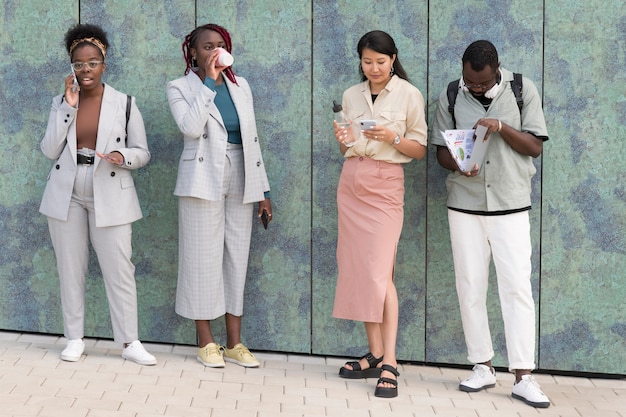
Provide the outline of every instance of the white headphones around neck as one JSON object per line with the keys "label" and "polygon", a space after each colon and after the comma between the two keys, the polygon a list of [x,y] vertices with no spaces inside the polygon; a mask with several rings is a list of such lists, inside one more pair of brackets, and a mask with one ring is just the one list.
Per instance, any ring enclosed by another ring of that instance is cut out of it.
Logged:
{"label": "white headphones around neck", "polygon": [[[492,99],[496,97],[499,91],[502,81],[502,74],[500,69],[498,69],[499,77],[499,81],[490,89],[484,93],[484,97],[490,99]],[[463,77],[460,78],[460,82],[459,84],[461,89],[465,92],[469,92],[469,90],[465,85]]]}

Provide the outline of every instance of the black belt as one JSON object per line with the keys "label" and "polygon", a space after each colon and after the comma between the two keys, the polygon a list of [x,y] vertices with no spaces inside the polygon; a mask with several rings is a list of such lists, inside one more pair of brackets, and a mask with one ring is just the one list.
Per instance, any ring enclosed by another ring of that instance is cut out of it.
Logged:
{"label": "black belt", "polygon": [[81,154],[77,154],[77,162],[78,164],[87,165],[93,165],[94,163],[95,157],[93,156],[89,156]]}

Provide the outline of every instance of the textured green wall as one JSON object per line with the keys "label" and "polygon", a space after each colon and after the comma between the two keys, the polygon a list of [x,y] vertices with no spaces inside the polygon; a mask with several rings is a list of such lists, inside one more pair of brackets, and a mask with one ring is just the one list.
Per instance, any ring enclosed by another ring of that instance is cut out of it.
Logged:
{"label": "textured green wall", "polygon": [[[177,265],[177,202],[173,192],[181,141],[165,100],[165,84],[185,71],[180,46],[183,37],[197,24],[213,22],[226,26],[233,35],[235,71],[249,80],[255,97],[259,130],[272,189],[275,218],[268,231],[255,226],[247,287],[243,337],[252,349],[335,355],[360,355],[367,349],[362,325],[331,318],[335,279],[336,188],[342,160],[331,133],[331,104],[349,86],[359,81],[356,42],[367,30],[384,29],[394,36],[411,80],[427,97],[430,122],[440,90],[461,72],[460,57],[468,43],[479,38],[491,39],[499,49],[503,66],[532,78],[543,95],[550,138],[536,164],[532,209],[533,279],[538,315],[538,366],[545,369],[626,374],[626,316],[624,311],[626,256],[626,174],[619,150],[626,133],[626,18],[621,1],[514,0],[510,1],[329,1],[247,0],[216,2],[205,0],[160,1],[100,0],[62,1],[8,0],[0,10],[0,47],[5,56],[0,67],[0,329],[62,334],[58,279],[45,219],[37,211],[50,163],[38,150],[53,96],[58,94],[70,66],[61,41],[67,28],[79,21],[103,25],[112,42],[105,79],[113,86],[136,97],[146,125],[153,161],[134,174],[145,218],[134,225],[134,258],[137,268],[141,339],[195,344],[194,324],[173,313]],[[431,148],[427,159],[407,164],[405,220],[398,257],[397,279],[400,301],[399,358],[440,363],[467,363],[453,278],[445,205],[444,171],[438,167]],[[96,258],[91,256],[86,335],[111,338],[108,310]],[[493,272],[490,307],[497,353],[496,365],[506,366],[506,353]],[[219,320],[215,328],[220,338],[225,331]]]}
{"label": "textured green wall", "polygon": [[[543,33],[543,0],[525,0],[505,2],[473,2],[473,7],[460,7],[456,3],[443,0],[430,1],[429,44],[429,122],[434,117],[439,94],[449,81],[460,76],[461,68],[461,57],[468,44],[477,39],[491,39],[498,49],[500,61],[504,68],[521,73],[532,80],[541,92],[543,85],[542,75]],[[430,150],[428,164],[428,210],[427,279],[428,283],[426,328],[427,332],[426,361],[440,363],[463,363],[466,351],[458,308],[449,308],[458,305],[448,232],[446,201],[447,195],[444,182],[447,172],[437,164],[435,152]],[[532,209],[530,213],[533,254],[533,291],[537,302],[540,284],[539,278],[540,244],[542,157],[534,161],[538,172],[533,179]],[[492,264],[488,303],[492,336],[496,353],[494,362],[503,367],[507,364],[504,332],[496,283],[495,271]],[[546,143],[545,150],[560,139],[551,130],[552,125],[548,120],[548,131],[552,140]],[[540,313],[540,302],[536,303],[536,311]],[[547,119],[550,110],[546,107]]]}
{"label": "textured green wall", "polygon": [[[399,58],[415,85],[426,95],[428,13],[426,3],[417,6],[414,0],[391,2],[314,2],[313,53],[313,112],[314,116],[313,135],[313,268],[312,280],[313,294],[313,327],[312,352],[319,353],[362,355],[368,350],[363,324],[331,318],[336,276],[336,189],[343,161],[332,132],[332,100],[341,101],[343,90],[360,81],[358,70],[359,62],[356,45],[360,37],[369,30],[382,29],[392,33],[399,50]],[[401,331],[398,335],[398,356],[408,360],[424,360],[426,279],[425,274],[426,178],[426,165],[425,160],[408,164],[405,170],[405,212],[404,227],[398,251],[396,270],[397,289],[399,294]]]}
{"label": "textured green wall", "polygon": [[611,0],[598,3],[579,1],[575,6],[566,0],[558,0],[547,3],[545,53],[546,105],[550,112],[550,124],[553,136],[559,139],[546,149],[544,156],[541,283],[541,336],[540,343],[542,366],[548,369],[597,370],[626,374],[626,242],[626,172],[623,155],[626,130],[626,18],[623,0]]}

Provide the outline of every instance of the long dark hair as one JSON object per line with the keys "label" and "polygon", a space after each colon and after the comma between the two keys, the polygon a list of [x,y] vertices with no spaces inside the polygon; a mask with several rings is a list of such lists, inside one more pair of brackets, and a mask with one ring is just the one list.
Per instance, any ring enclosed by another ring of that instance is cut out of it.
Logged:
{"label": "long dark hair", "polygon": [[[357,45],[357,50],[360,60],[362,57],[362,53],[365,48],[370,49],[378,53],[388,55],[391,59],[395,53],[396,58],[393,64],[393,73],[406,81],[410,81],[407,74],[402,65],[399,59],[398,50],[392,37],[384,31],[377,30],[371,31],[362,36]],[[359,73],[360,71],[362,81],[366,81],[367,79],[362,69],[361,65],[359,65]]]}
{"label": "long dark hair", "polygon": [[[196,49],[199,34],[206,30],[210,30],[216,32],[221,35],[225,43],[225,48],[230,54],[232,51],[232,41],[229,33],[224,27],[211,23],[196,27],[193,31],[186,36],[182,46],[183,55],[186,63],[186,69],[184,73],[186,76],[193,66],[192,63],[193,58],[189,49]],[[224,71],[229,80],[238,86],[232,66],[228,66]]]}

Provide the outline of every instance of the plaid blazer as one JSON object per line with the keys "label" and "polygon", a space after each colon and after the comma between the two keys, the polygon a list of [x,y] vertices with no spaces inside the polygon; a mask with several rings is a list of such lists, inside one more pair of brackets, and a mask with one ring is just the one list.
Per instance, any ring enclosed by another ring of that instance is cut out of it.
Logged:
{"label": "plaid blazer", "polygon": [[[106,154],[115,151],[120,152],[124,157],[126,163],[122,166],[117,166],[96,157],[94,161],[93,186],[96,226],[105,227],[131,223],[141,218],[142,214],[131,171],[145,166],[151,158],[148,148],[146,134],[142,116],[133,98],[131,102],[130,118],[126,129],[126,117],[127,95],[106,84],[103,94],[97,133],[96,151]],[[63,221],[67,221],[77,167],[76,116],[78,109],[68,105],[60,94],[53,99],[46,132],[39,145],[43,154],[54,162],[50,171],[40,207],[40,212],[45,215]],[[127,132],[128,138],[124,140]]]}
{"label": "plaid blazer", "polygon": [[[184,77],[172,81],[167,84],[167,96],[171,112],[183,136],[184,145],[180,159],[176,184],[174,194],[178,196],[188,196],[213,201],[220,200],[225,167],[225,158],[227,143],[227,132],[218,109],[214,102],[215,92],[205,86],[195,73],[191,72]],[[270,190],[267,176],[261,152],[256,125],[252,93],[245,78],[237,77],[238,85],[233,84],[227,77],[223,77],[236,108],[239,119],[245,162],[245,176],[244,203],[250,203],[264,200],[264,192]]]}

